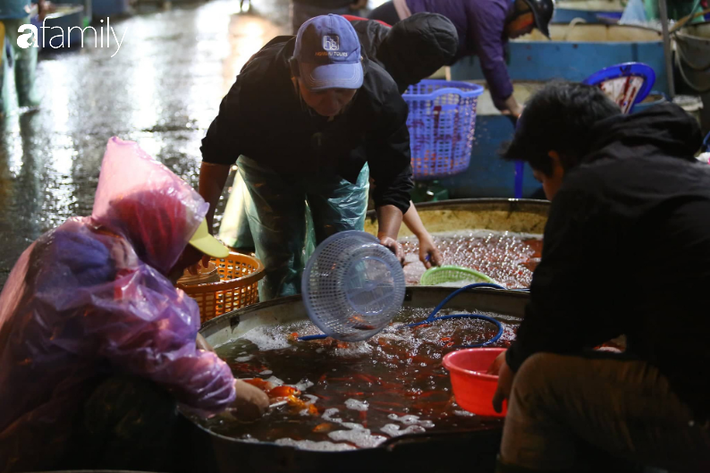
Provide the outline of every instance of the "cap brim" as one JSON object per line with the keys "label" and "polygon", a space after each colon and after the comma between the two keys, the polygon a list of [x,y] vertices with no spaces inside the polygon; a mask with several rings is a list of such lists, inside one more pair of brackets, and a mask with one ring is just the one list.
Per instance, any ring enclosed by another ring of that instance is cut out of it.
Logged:
{"label": "cap brim", "polygon": [[307,88],[313,90],[319,90],[333,88],[354,89],[358,89],[362,86],[363,80],[363,71],[361,63],[353,64],[331,64],[323,65],[302,63],[299,64],[301,79]]}
{"label": "cap brim", "polygon": [[549,29],[549,25],[545,24],[544,23],[539,17],[539,15],[535,10],[531,8],[533,15],[535,28],[539,30],[543,35],[549,39],[551,39]]}
{"label": "cap brim", "polygon": [[206,221],[204,219],[191,239],[190,239],[189,244],[207,255],[217,258],[226,258],[229,254],[229,249],[208,232]]}

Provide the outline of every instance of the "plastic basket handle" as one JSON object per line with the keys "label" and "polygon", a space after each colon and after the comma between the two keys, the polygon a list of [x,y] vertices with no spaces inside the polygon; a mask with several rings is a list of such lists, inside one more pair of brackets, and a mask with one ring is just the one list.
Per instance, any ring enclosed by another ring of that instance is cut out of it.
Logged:
{"label": "plastic basket handle", "polygon": [[462,97],[476,97],[481,95],[482,91],[475,90],[471,91],[462,91],[461,89],[445,87],[445,88],[438,89],[428,94],[404,94],[402,98],[413,100],[428,100],[433,99],[442,95],[450,94],[454,94],[458,95]]}

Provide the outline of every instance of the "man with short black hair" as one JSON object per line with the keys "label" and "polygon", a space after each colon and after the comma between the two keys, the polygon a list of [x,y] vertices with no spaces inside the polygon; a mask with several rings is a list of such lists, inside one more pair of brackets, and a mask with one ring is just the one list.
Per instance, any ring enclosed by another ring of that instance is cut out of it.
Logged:
{"label": "man with short black hair", "polygon": [[[694,160],[702,139],[697,122],[680,108],[669,103],[627,116],[596,87],[562,82],[546,86],[528,102],[504,159],[528,161],[552,203],[545,231],[542,259],[533,276],[530,302],[515,341],[503,357],[494,405],[499,411],[505,398],[509,402],[498,471],[579,471],[581,445],[590,444],[619,457],[676,471],[710,471],[710,317],[710,167]],[[627,349],[621,354],[590,351],[596,346],[625,334]]]}

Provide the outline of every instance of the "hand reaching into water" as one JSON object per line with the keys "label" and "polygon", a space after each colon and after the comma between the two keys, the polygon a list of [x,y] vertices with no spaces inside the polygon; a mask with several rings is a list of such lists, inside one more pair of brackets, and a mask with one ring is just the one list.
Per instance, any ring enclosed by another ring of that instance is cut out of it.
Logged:
{"label": "hand reaching into water", "polygon": [[404,263],[404,251],[401,244],[394,239],[390,237],[380,237],[380,243],[392,251],[402,264]]}
{"label": "hand reaching into water", "polygon": [[441,266],[443,262],[443,256],[436,246],[428,231],[426,234],[419,238],[419,258],[426,268],[428,269],[434,266]]}
{"label": "hand reaching into water", "polygon": [[235,379],[235,387],[237,396],[233,404],[224,413],[241,421],[252,421],[261,417],[269,407],[270,403],[269,398],[264,391],[239,379]]}

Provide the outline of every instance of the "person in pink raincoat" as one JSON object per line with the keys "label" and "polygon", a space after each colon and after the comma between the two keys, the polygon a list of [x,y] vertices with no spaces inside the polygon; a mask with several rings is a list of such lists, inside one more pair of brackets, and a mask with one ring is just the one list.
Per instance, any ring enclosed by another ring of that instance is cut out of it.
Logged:
{"label": "person in pink raincoat", "polygon": [[91,217],[74,217],[41,236],[21,255],[0,295],[0,472],[61,468],[163,469],[177,418],[176,402],[208,416],[236,406],[236,416],[258,416],[268,405],[268,397],[258,389],[234,379],[228,366],[215,353],[195,347],[200,320],[198,305],[173,285],[186,268],[207,255],[226,257],[228,250],[208,234],[204,218],[209,206],[191,187],[140,149],[137,144],[112,138],[107,145]]}

